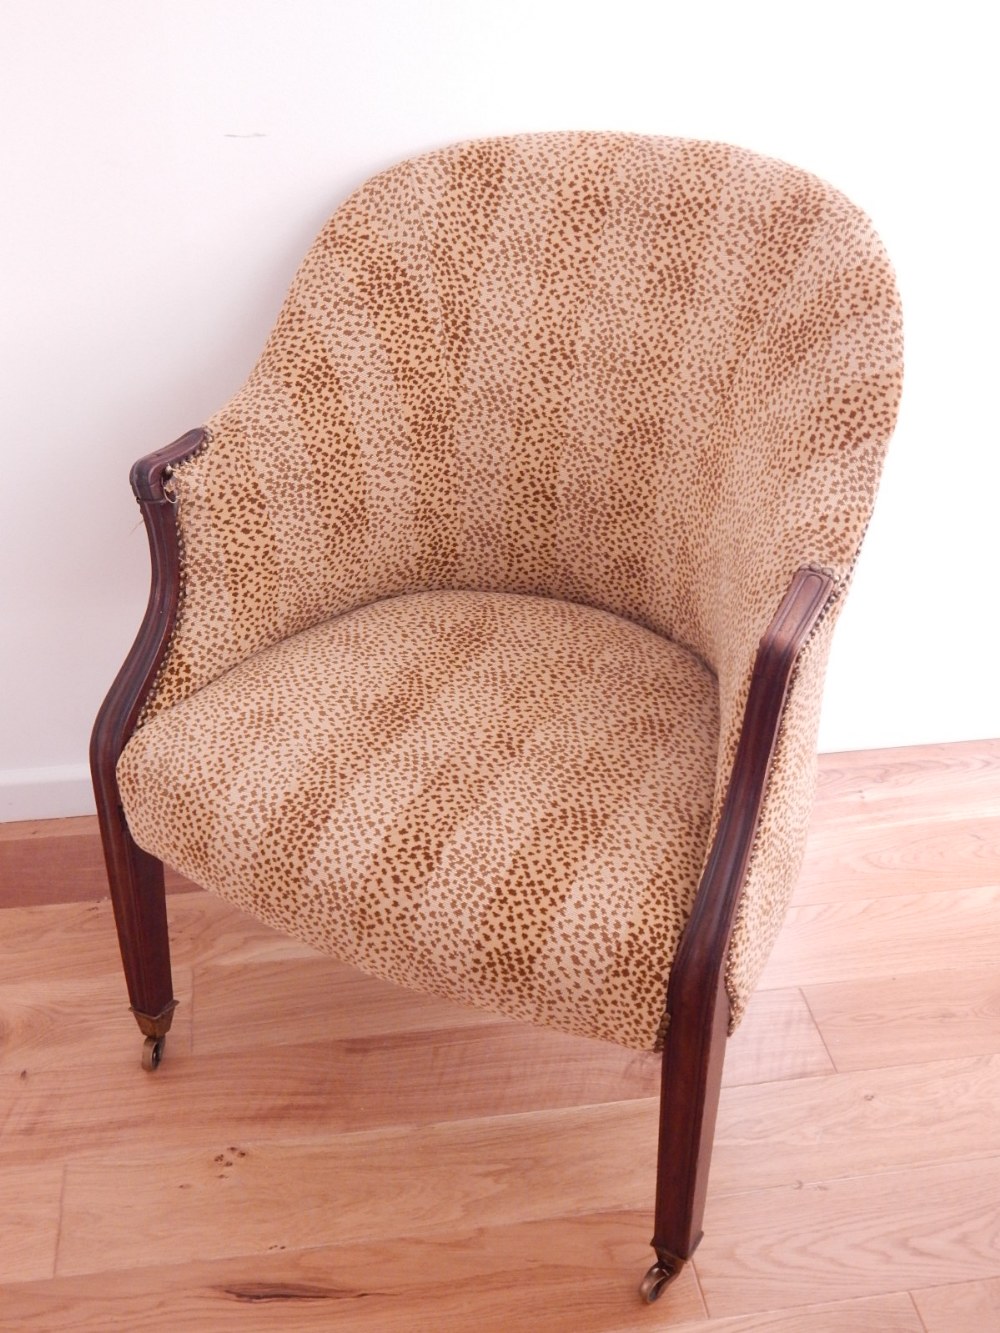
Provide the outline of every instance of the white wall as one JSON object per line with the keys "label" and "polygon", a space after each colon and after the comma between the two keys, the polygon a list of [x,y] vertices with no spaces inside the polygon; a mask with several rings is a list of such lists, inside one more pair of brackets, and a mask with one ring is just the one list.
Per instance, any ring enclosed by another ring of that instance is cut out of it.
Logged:
{"label": "white wall", "polygon": [[545,128],[612,128],[730,140],[808,167],[837,184],[871,213],[898,267],[907,320],[908,385],[878,509],[832,661],[821,741],[826,750],[972,738],[1000,733],[990,608],[998,550],[993,515],[998,489],[994,359],[999,298],[992,188],[995,165],[992,45],[971,2],[933,9],[881,3],[657,3],[524,0],[325,0],[7,0],[0,8],[1,238],[4,385],[0,605],[0,818],[42,817],[91,809],[83,771],[90,722],[142,616],[147,580],[145,542],[126,480],[130,462],[199,423],[240,384],[263,342],[297,262],[330,210],[361,180],[394,160],[460,138]]}

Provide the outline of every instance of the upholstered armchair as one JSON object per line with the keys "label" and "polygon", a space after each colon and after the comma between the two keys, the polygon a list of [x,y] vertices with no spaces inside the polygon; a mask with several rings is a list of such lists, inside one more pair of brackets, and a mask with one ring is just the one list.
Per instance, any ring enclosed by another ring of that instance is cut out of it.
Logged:
{"label": "upholstered armchair", "polygon": [[817,717],[828,647],[872,504],[901,386],[901,322],[890,265],[866,218],[834,189],[802,171],[727,145],[620,134],[557,133],[464,143],[401,164],[375,177],[339,208],[306,257],[261,358],[242,391],[202,428],[134,465],[131,480],[151,537],[152,589],[146,620],[96,723],[91,759],[129,997],[155,1069],[173,1013],[162,862],[270,924],[382,978],[537,1024],[663,1053],[654,1252],[641,1292],[654,1300],[698,1244],[725,1041],[742,1014],[779,927],[801,859],[812,794]]}

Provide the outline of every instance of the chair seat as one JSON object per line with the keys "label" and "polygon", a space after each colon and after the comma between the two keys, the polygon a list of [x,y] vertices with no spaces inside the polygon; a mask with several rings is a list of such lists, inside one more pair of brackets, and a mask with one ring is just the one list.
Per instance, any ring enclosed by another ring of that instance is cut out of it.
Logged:
{"label": "chair seat", "polygon": [[659,635],[604,611],[543,597],[472,591],[438,591],[400,596],[369,604],[268,647],[139,728],[123,752],[117,771],[127,822],[140,846],[264,921],[379,977],[538,1023],[649,1050],[657,1043],[669,968],[694,896],[706,851],[717,761],[718,709],[716,679],[694,655]]}

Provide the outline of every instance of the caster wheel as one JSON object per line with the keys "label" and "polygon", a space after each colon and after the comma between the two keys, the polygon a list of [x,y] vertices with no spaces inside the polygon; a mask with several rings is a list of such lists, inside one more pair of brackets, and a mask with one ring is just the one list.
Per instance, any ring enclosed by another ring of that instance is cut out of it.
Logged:
{"label": "caster wheel", "polygon": [[166,1038],[162,1036],[157,1038],[147,1037],[144,1042],[141,1060],[142,1068],[148,1072],[155,1071],[161,1062],[163,1056]]}
{"label": "caster wheel", "polygon": [[651,1267],[645,1275],[640,1286],[640,1295],[645,1303],[650,1304],[656,1301],[668,1285],[676,1278],[680,1271],[680,1266],[670,1266],[659,1261]]}

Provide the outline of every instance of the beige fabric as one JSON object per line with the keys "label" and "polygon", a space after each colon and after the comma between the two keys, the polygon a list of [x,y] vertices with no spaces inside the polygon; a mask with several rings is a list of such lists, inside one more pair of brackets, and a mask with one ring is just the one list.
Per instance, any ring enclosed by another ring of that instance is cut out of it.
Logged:
{"label": "beige fabric", "polygon": [[513,594],[436,592],[389,599],[355,610],[263,650],[140,729],[119,766],[122,794],[135,835],[193,880],[230,898],[268,922],[385,978],[519,1017],[648,1049],[656,1039],[669,965],[696,890],[711,811],[718,729],[716,680],[695,657],[649,631],[604,612],[565,602]]}
{"label": "beige fabric", "polygon": [[[615,134],[545,134],[463,144],[402,164],[372,180],[338,210],[304,262],[264,354],[244,389],[210,423],[210,444],[175,474],[185,586],[178,627],[144,720],[153,719],[268,644],[376,599],[434,588],[510,591],[580,602],[616,613],[694,652],[717,675],[721,716],[712,818],[726,789],[756,644],[796,568],[817,563],[846,583],[869,514],[898,399],[901,371],[900,315],[891,270],[867,219],[835,190],[801,171],[729,146]],[[778,928],[800,855],[827,626],[797,680],[764,820],[734,942],[728,977],[738,1016]],[[165,838],[169,809],[154,792],[138,791],[128,819],[142,820],[152,851]]]}

